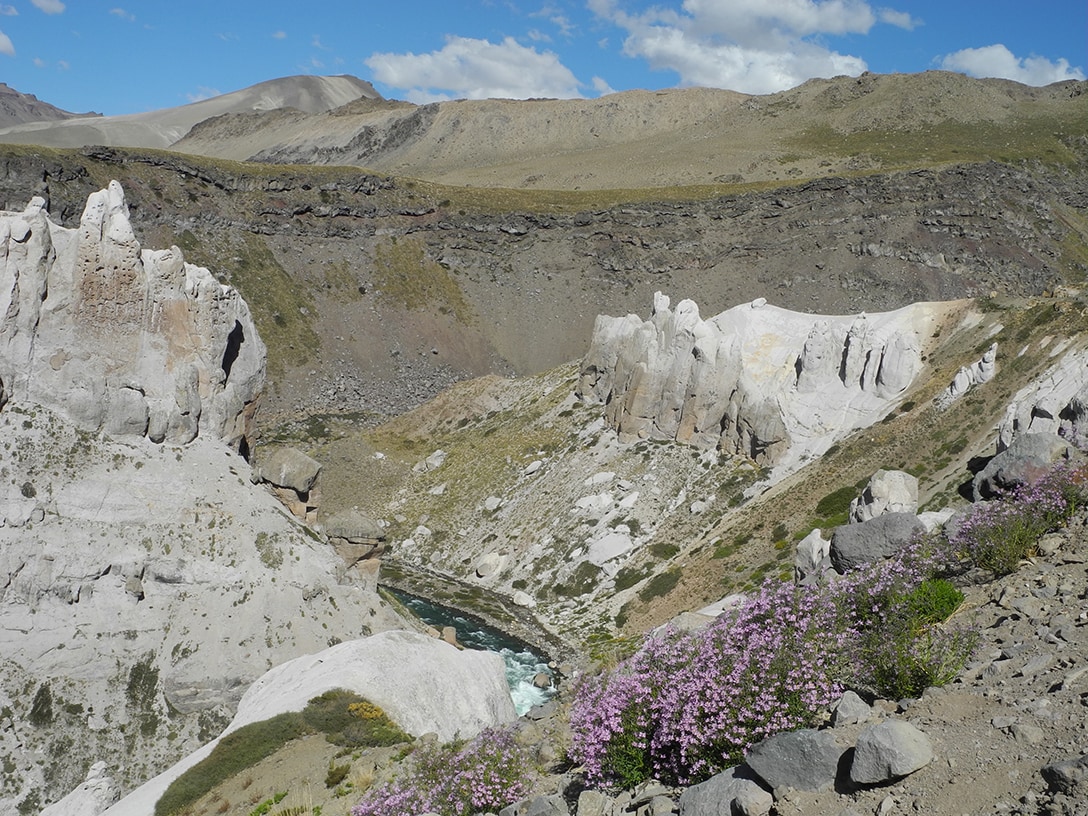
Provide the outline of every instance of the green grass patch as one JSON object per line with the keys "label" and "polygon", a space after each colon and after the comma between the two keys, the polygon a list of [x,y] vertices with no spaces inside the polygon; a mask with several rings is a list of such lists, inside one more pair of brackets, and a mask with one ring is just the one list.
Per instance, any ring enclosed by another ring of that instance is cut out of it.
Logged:
{"label": "green grass patch", "polygon": [[393,238],[377,246],[374,266],[372,271],[374,283],[381,297],[392,304],[411,310],[432,310],[444,314],[451,314],[464,325],[473,322],[473,312],[460,289],[444,267],[427,257],[421,241],[410,237],[399,238]]}
{"label": "green grass patch", "polygon": [[320,348],[320,341],[313,327],[317,310],[305,287],[299,285],[278,262],[261,236],[243,232],[233,232],[226,246],[216,247],[214,254],[208,251],[190,231],[184,230],[176,240],[188,260],[225,275],[229,283],[239,291],[249,306],[260,337],[267,347],[269,373],[275,379],[281,377],[288,363],[299,366],[309,359],[310,352]]}
{"label": "green grass patch", "polygon": [[173,781],[155,805],[154,816],[165,816],[180,813],[218,785],[274,754],[290,741],[316,733],[324,733],[333,744],[361,747],[394,744],[411,740],[380,709],[356,694],[342,690],[332,690],[312,699],[302,712],[287,712],[263,721],[244,726],[221,739],[210,755]]}

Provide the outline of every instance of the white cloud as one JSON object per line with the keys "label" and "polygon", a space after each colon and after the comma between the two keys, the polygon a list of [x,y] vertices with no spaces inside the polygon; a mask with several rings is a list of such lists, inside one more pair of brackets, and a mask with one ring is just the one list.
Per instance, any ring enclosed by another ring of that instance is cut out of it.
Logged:
{"label": "white cloud", "polygon": [[945,56],[941,61],[941,67],[947,70],[958,71],[977,77],[994,77],[1008,79],[1032,86],[1040,86],[1064,80],[1085,80],[1085,74],[1080,67],[1071,67],[1067,59],[1061,58],[1055,62],[1043,57],[1032,56],[1018,59],[1005,45],[996,44],[975,49],[965,49]]}
{"label": "white cloud", "polygon": [[57,63],[57,69],[63,71],[69,70],[70,66],[69,62],[65,60],[59,60]]}
{"label": "white cloud", "polygon": [[65,10],[66,6],[61,0],[31,0],[32,4],[40,10],[47,14],[60,14]]}
{"label": "white cloud", "polygon": [[400,89],[405,89],[409,100],[419,102],[461,97],[474,99],[547,97],[580,98],[579,83],[573,73],[561,63],[557,55],[549,51],[541,52],[518,43],[510,36],[497,44],[484,40],[448,35],[443,49],[424,54],[375,53],[364,61],[378,82]]}
{"label": "white cloud", "polygon": [[281,30],[274,32],[271,36],[275,39],[279,40],[283,40],[287,38],[286,32]]}
{"label": "white cloud", "polygon": [[47,66],[47,62],[43,59],[39,57],[35,56],[32,60],[33,65],[37,68],[44,68]]}
{"label": "white cloud", "polygon": [[15,56],[15,49],[13,44],[9,37],[0,30],[0,54],[11,56]]}
{"label": "white cloud", "polygon": [[0,4],[0,16],[18,16],[19,12],[14,6]]}
{"label": "white cloud", "polygon": [[114,7],[109,10],[109,13],[122,19],[133,23],[136,19],[135,15],[120,7]]}
{"label": "white cloud", "polygon": [[908,31],[912,31],[924,23],[920,20],[913,17],[907,12],[901,12],[888,8],[882,8],[878,10],[878,17],[880,21],[903,29]]}
{"label": "white cloud", "polygon": [[[619,8],[616,0],[588,0],[592,11],[626,31],[623,50],[627,56],[644,59],[655,69],[676,71],[682,85],[706,85],[753,93],[768,93],[789,88],[815,76],[856,75],[868,69],[863,58],[836,53],[820,43],[821,35],[866,34],[879,19],[866,0],[746,0],[684,0],[681,10],[654,8],[639,14],[627,14]],[[902,26],[908,18],[886,10],[880,18]]]}
{"label": "white cloud", "polygon": [[617,92],[609,84],[606,80],[598,76],[594,76],[591,81],[594,90],[600,95],[605,95]]}

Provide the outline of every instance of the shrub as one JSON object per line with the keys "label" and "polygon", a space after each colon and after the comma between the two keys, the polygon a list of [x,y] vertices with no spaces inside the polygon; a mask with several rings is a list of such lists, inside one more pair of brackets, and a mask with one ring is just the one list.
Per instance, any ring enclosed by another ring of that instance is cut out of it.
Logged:
{"label": "shrub", "polygon": [[886,561],[868,565],[819,587],[798,587],[780,580],[767,581],[744,605],[725,614],[698,633],[667,632],[650,637],[635,654],[610,671],[584,679],[577,689],[571,712],[572,758],[582,763],[591,784],[631,786],[650,777],[681,784],[691,784],[738,763],[751,746],[774,733],[812,725],[847,685],[897,692],[949,681],[966,661],[974,644],[972,635],[938,630],[932,620],[954,609],[955,587],[925,580],[938,562],[938,552],[922,544]]}
{"label": "shrub", "polygon": [[518,744],[512,730],[498,728],[485,730],[469,743],[459,742],[418,749],[413,756],[413,767],[401,777],[371,789],[351,811],[352,816],[402,816],[407,813],[433,812],[446,816],[464,816],[491,811],[496,812],[528,794],[532,771],[528,751]]}
{"label": "shrub", "polygon": [[411,739],[393,724],[380,709],[353,692],[335,689],[313,698],[302,712],[286,712],[266,720],[247,725],[223,737],[208,756],[173,781],[155,805],[154,816],[166,816],[183,810],[217,785],[272,755],[290,740],[316,733],[324,733],[331,743],[353,747],[387,745]]}
{"label": "shrub", "polygon": [[1062,525],[1083,504],[1088,493],[1088,471],[1082,466],[1058,465],[1033,484],[1017,488],[991,501],[977,503],[970,508],[952,539],[966,565],[975,565],[991,571],[1000,576],[1013,573],[1022,559],[1031,555],[1040,537]]}

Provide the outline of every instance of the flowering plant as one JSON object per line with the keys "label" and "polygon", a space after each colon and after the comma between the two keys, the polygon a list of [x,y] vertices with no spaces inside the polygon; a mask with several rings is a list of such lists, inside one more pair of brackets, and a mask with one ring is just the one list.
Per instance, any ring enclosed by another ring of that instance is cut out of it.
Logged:
{"label": "flowering plant", "polygon": [[351,816],[401,816],[405,814],[431,812],[447,816],[463,816],[497,810],[526,796],[530,788],[532,765],[527,750],[518,743],[512,729],[493,728],[485,730],[469,742],[459,742],[421,748],[415,752],[411,770],[402,776],[373,788],[351,810]]}
{"label": "flowering plant", "polygon": [[[745,603],[694,634],[667,631],[649,638],[639,651],[611,671],[585,679],[579,687],[571,710],[572,757],[582,763],[590,783],[629,786],[651,777],[689,785],[739,762],[754,743],[779,732],[813,725],[846,686],[913,689],[920,683],[947,682],[962,666],[974,645],[970,637],[950,637],[934,627],[934,602],[917,594],[938,561],[935,549],[921,541],[889,560],[864,566],[821,587],[801,587],[772,579]],[[940,614],[949,615],[962,597]]]}

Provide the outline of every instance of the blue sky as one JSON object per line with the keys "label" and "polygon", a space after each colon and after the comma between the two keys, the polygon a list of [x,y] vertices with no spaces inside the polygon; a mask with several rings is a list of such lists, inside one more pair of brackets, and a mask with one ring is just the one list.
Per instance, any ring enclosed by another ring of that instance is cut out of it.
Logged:
{"label": "blue sky", "polygon": [[912,72],[943,68],[980,76],[1000,76],[1035,85],[1087,76],[1088,64],[1088,3],[1083,0],[683,0],[320,0],[280,0],[0,0],[0,81],[67,110],[132,113],[179,105],[277,77],[299,74],[352,74],[371,81],[384,96],[418,102],[465,97],[595,97],[612,91],[703,85],[767,94],[794,86],[812,77],[842,74]]}

